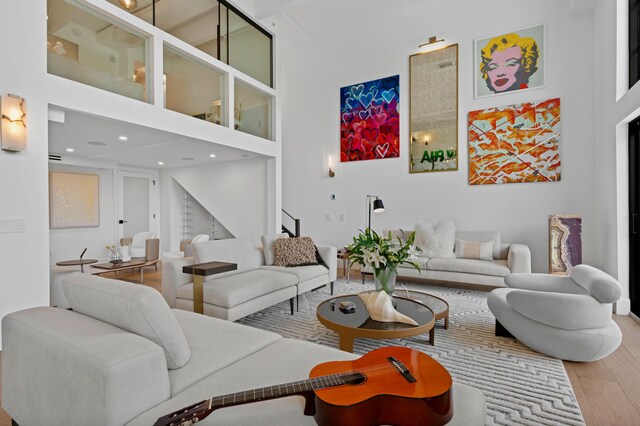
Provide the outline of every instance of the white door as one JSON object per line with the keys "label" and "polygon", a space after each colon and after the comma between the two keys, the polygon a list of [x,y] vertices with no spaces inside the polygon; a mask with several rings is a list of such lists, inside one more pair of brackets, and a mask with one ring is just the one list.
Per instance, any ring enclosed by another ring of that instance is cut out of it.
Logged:
{"label": "white door", "polygon": [[119,200],[119,211],[118,220],[120,237],[133,237],[136,233],[149,231],[156,232],[156,216],[154,208],[155,180],[153,176],[140,173],[126,172],[119,172],[118,177],[119,184],[118,186],[120,195]]}

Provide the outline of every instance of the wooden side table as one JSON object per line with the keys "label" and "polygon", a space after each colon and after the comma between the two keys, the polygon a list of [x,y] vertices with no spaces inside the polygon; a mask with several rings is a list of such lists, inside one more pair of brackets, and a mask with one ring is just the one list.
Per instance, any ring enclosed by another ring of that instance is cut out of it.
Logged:
{"label": "wooden side table", "polygon": [[197,313],[204,314],[203,285],[205,277],[208,276],[225,272],[237,270],[237,263],[219,262],[208,262],[205,263],[183,266],[183,273],[189,274],[193,274],[193,302],[194,306],[193,311]]}
{"label": "wooden side table", "polygon": [[74,260],[70,260],[57,262],[56,265],[59,266],[78,266],[78,264],[81,268],[80,267],[81,272],[85,272],[83,267],[84,265],[97,263],[99,261],[96,259],[76,259]]}
{"label": "wooden side table", "polygon": [[351,263],[349,259],[350,252],[346,249],[340,249],[337,253],[337,258],[342,260],[343,262],[343,276],[346,277],[346,282],[349,283],[350,275],[350,269]]}

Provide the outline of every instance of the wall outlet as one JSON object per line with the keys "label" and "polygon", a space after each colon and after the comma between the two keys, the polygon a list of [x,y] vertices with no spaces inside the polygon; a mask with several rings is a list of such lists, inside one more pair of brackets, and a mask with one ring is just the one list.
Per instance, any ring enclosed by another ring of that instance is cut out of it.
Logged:
{"label": "wall outlet", "polygon": [[345,221],[345,214],[340,214],[339,216],[339,220],[341,221]]}
{"label": "wall outlet", "polygon": [[336,200],[336,194],[332,193],[330,196],[330,200]]}
{"label": "wall outlet", "polygon": [[325,220],[327,221],[331,221],[332,219],[332,215],[330,214],[325,214]]}
{"label": "wall outlet", "polygon": [[0,218],[0,233],[25,233],[25,221],[23,216],[18,218]]}

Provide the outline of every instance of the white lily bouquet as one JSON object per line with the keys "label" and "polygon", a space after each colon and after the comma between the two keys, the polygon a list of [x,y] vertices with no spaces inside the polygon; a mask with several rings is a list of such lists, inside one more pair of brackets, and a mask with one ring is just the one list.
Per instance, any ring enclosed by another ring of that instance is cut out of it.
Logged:
{"label": "white lily bouquet", "polygon": [[374,231],[368,228],[352,239],[353,243],[347,247],[350,260],[363,266],[373,268],[376,281],[376,288],[380,287],[389,294],[393,293],[393,289],[395,286],[395,278],[397,274],[397,265],[404,264],[410,265],[420,271],[419,265],[412,261],[418,255],[421,250],[413,244],[415,239],[415,232],[411,233],[405,242],[399,238],[394,239],[389,231],[388,237],[378,234]]}

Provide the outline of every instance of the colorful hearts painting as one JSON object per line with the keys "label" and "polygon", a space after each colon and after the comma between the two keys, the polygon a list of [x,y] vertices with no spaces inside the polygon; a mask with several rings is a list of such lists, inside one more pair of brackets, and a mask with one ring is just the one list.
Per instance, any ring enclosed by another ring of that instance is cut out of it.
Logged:
{"label": "colorful hearts painting", "polygon": [[341,162],[345,162],[399,157],[399,75],[340,88],[340,103]]}

